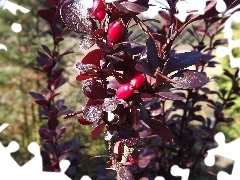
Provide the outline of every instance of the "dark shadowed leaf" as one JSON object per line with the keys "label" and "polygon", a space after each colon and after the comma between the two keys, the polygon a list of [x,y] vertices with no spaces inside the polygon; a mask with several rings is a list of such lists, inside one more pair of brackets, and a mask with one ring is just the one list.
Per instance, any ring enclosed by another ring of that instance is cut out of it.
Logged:
{"label": "dark shadowed leaf", "polygon": [[162,98],[170,100],[178,100],[182,101],[186,99],[174,93],[170,92],[159,92],[154,94],[157,95],[155,96]]}
{"label": "dark shadowed leaf", "polygon": [[125,7],[125,8],[131,11],[136,13],[140,13],[148,10],[149,7],[147,2],[142,0],[137,0],[134,2],[124,1],[120,3]]}
{"label": "dark shadowed leaf", "polygon": [[161,122],[157,120],[150,119],[146,119],[144,122],[158,135],[165,141],[171,143],[173,142],[173,135],[169,129]]}
{"label": "dark shadowed leaf", "polygon": [[146,44],[147,46],[147,57],[149,66],[152,74],[154,74],[156,70],[159,65],[159,62],[158,51],[154,42],[153,39],[149,38],[148,39]]}
{"label": "dark shadowed leaf", "polygon": [[64,6],[61,7],[60,14],[62,19],[65,24],[69,29],[79,33],[91,34],[92,32],[93,27],[88,10],[84,5],[78,2],[72,1],[73,2],[68,2],[62,5]]}
{"label": "dark shadowed leaf", "polygon": [[196,51],[190,51],[192,52],[188,52],[176,54],[170,55],[169,59],[166,65],[163,70],[163,74],[167,75],[168,74],[174,71],[183,69],[192,65],[196,63],[201,58],[202,54],[200,52]]}
{"label": "dark shadowed leaf", "polygon": [[172,80],[176,82],[176,84],[172,84],[174,87],[179,88],[190,89],[195,88],[199,88],[203,86],[204,85],[209,82],[209,78],[204,74],[193,70],[183,70],[178,72],[171,77]]}
{"label": "dark shadowed leaf", "polygon": [[105,123],[103,123],[99,125],[94,129],[93,129],[91,133],[92,137],[92,139],[97,139],[99,137],[103,130],[105,126]]}
{"label": "dark shadowed leaf", "polygon": [[148,64],[146,60],[142,60],[142,63],[137,63],[135,67],[137,70],[152,77],[153,77],[153,74],[149,71],[151,71]]}
{"label": "dark shadowed leaf", "polygon": [[119,169],[118,174],[119,180],[134,180],[134,178],[131,172],[126,166],[123,166]]}

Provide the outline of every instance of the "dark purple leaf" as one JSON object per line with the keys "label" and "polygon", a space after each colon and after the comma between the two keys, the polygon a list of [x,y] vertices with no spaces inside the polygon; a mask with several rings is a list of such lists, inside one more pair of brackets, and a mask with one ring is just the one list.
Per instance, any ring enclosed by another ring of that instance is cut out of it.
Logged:
{"label": "dark purple leaf", "polygon": [[42,139],[43,137],[44,140],[48,139],[52,139],[53,137],[52,133],[48,131],[50,130],[49,129],[45,127],[40,127],[42,128],[39,128],[38,132]]}
{"label": "dark purple leaf", "polygon": [[60,139],[62,134],[66,131],[66,128],[62,127],[61,128],[57,128],[56,131],[56,132],[57,137],[55,138]]}
{"label": "dark purple leaf", "polygon": [[123,127],[120,127],[118,130],[118,135],[121,140],[121,142],[127,146],[128,147],[135,147],[137,144],[139,140],[139,134],[135,129],[129,130]]}
{"label": "dark purple leaf", "polygon": [[122,7],[123,6],[130,11],[137,13],[141,13],[148,10],[149,6],[147,2],[142,0],[137,0],[134,2],[125,1],[121,2]]}
{"label": "dark purple leaf", "polygon": [[190,51],[192,52],[187,52],[183,53],[175,54],[170,55],[169,60],[168,60],[166,65],[163,70],[163,74],[167,75],[168,74],[174,71],[183,69],[190,66],[194,64],[198,61],[199,61],[202,55],[199,51]]}
{"label": "dark purple leaf", "polygon": [[74,143],[74,139],[70,139],[72,140],[69,140],[63,143],[63,147],[61,149],[62,153],[61,151],[60,154],[68,152],[73,149]]}
{"label": "dark purple leaf", "polygon": [[216,39],[218,40],[214,41],[213,45],[216,46],[226,44],[228,43],[228,39]]}
{"label": "dark purple leaf", "polygon": [[78,2],[72,1],[73,2],[68,2],[62,5],[60,12],[61,17],[66,26],[71,30],[76,31],[74,32],[81,33],[90,34],[92,33],[93,25],[87,8],[82,4]]}
{"label": "dark purple leaf", "polygon": [[37,54],[41,57],[47,59],[49,58],[49,56],[43,52],[39,51],[37,51]]}
{"label": "dark purple leaf", "polygon": [[[77,171],[77,167],[75,166],[71,166],[67,169],[66,174],[67,175],[71,177],[75,175]],[[70,160],[70,162],[71,162],[71,161]]]}
{"label": "dark purple leaf", "polygon": [[171,132],[163,123],[158,120],[150,119],[146,119],[144,122],[158,135],[165,141],[171,143],[173,142],[173,138],[174,138],[172,133]]}
{"label": "dark purple leaf", "polygon": [[48,22],[51,26],[54,24],[55,20],[55,12],[49,9],[41,9],[37,11],[37,14],[42,18]]}
{"label": "dark purple leaf", "polygon": [[51,61],[47,58],[43,58],[43,57],[38,56],[37,55],[36,60],[41,67],[42,65],[42,67],[46,65],[50,65]]}
{"label": "dark purple leaf", "polygon": [[154,42],[152,38],[148,38],[147,43],[146,41],[147,49],[147,57],[149,66],[152,74],[154,74],[156,70],[159,65],[159,62],[158,51]]}
{"label": "dark purple leaf", "polygon": [[48,106],[49,104],[50,103],[46,100],[36,99],[35,102],[40,105],[43,106]]}
{"label": "dark purple leaf", "polygon": [[51,50],[46,46],[44,45],[42,45],[42,47],[46,53],[50,55],[51,57],[52,53]]}
{"label": "dark purple leaf", "polygon": [[52,101],[56,96],[60,94],[61,93],[55,93],[51,94],[47,100],[50,101]]}
{"label": "dark purple leaf", "polygon": [[59,124],[59,123],[58,119],[54,118],[52,118],[48,120],[47,124],[49,128],[49,129],[53,130],[57,129],[56,128]]}
{"label": "dark purple leaf", "polygon": [[209,82],[209,78],[204,74],[193,70],[183,70],[178,72],[171,77],[172,80],[176,82],[176,84],[172,83],[172,85],[176,88],[182,88],[186,89],[199,88],[203,86],[204,85]]}
{"label": "dark purple leaf", "polygon": [[152,75],[151,70],[147,61],[147,59],[143,58],[145,59],[141,59],[140,62],[137,63],[135,67],[137,70],[152,77],[153,77],[153,73]]}
{"label": "dark purple leaf", "polygon": [[42,94],[33,92],[29,92],[29,93],[33,98],[37,100],[37,99],[40,100],[45,100],[44,96]]}
{"label": "dark purple leaf", "polygon": [[156,96],[164,99],[173,100],[178,100],[182,101],[186,99],[174,93],[170,92],[159,92],[154,94],[156,95]]}
{"label": "dark purple leaf", "polygon": [[120,170],[119,168],[118,174],[119,180],[134,180],[134,178],[130,170],[125,166],[121,166]]}

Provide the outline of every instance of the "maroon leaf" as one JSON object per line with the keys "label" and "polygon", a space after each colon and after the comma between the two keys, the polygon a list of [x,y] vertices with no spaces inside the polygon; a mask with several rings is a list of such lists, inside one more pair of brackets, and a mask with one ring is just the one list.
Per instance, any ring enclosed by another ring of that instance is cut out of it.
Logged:
{"label": "maroon leaf", "polygon": [[41,9],[37,11],[37,14],[42,18],[48,22],[51,26],[54,24],[55,20],[55,12],[49,9]]}
{"label": "maroon leaf", "polygon": [[168,74],[174,71],[178,70],[183,69],[192,65],[196,63],[201,58],[202,54],[198,51],[190,51],[192,52],[188,52],[176,54],[170,55],[169,59],[166,65],[163,70],[163,74],[167,75]]}
{"label": "maroon leaf", "polygon": [[58,1],[60,0],[46,0],[47,3],[55,5],[58,5]]}
{"label": "maroon leaf", "polygon": [[157,95],[155,96],[162,98],[170,100],[178,100],[182,101],[186,99],[174,93],[170,92],[159,92],[154,94]]}
{"label": "maroon leaf", "polygon": [[100,66],[100,61],[102,57],[102,50],[100,49],[96,49],[90,52],[82,59],[82,63],[85,64],[93,64],[99,66]]}
{"label": "maroon leaf", "polygon": [[72,1],[73,2],[68,2],[62,5],[60,12],[61,17],[66,26],[71,30],[76,31],[74,32],[81,33],[90,34],[92,33],[93,25],[87,8],[82,4],[78,2]]}
{"label": "maroon leaf", "polygon": [[52,118],[48,120],[47,124],[49,128],[49,129],[53,130],[57,129],[56,128],[59,124],[59,123],[58,119],[54,118]]}
{"label": "maroon leaf", "polygon": [[93,130],[91,133],[92,137],[92,139],[97,139],[99,137],[103,130],[105,126],[105,123],[103,123],[99,125],[94,129]]}
{"label": "maroon leaf", "polygon": [[93,78],[93,76],[87,75],[78,75],[76,78],[77,81],[81,81],[91,78]]}
{"label": "maroon leaf", "polygon": [[191,70],[182,70],[173,75],[171,78],[177,84],[172,83],[173,86],[177,88],[182,88],[186,89],[199,88],[203,86],[204,85],[209,82],[209,78],[204,74],[197,71]]}
{"label": "maroon leaf", "polygon": [[142,0],[137,0],[134,2],[125,1],[121,2],[121,5],[125,7],[127,9],[133,12],[137,13],[141,13],[148,10],[149,6],[147,2]]}
{"label": "maroon leaf", "polygon": [[174,139],[173,135],[169,129],[161,122],[157,120],[150,119],[146,119],[144,122],[158,135],[165,141],[171,143],[173,142],[173,137]]}
{"label": "maroon leaf", "polygon": [[46,100],[36,99],[35,102],[40,105],[43,106],[48,106],[49,104],[50,103]]}

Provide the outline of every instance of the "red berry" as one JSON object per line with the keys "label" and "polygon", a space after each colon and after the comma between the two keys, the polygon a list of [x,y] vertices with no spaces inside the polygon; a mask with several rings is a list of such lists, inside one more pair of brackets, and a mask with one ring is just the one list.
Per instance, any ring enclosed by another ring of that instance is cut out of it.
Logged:
{"label": "red berry", "polygon": [[105,17],[106,12],[104,11],[100,11],[95,14],[95,18],[99,21],[102,21]]}
{"label": "red berry", "polygon": [[82,125],[89,125],[93,123],[93,122],[86,121],[83,117],[80,117],[78,120],[78,122]]}
{"label": "red berry", "polygon": [[133,87],[134,89],[138,89],[144,84],[145,80],[145,78],[143,74],[139,74],[135,75],[131,80],[130,83]]}
{"label": "red berry", "polygon": [[134,91],[131,84],[129,83],[125,84],[124,84],[118,88],[116,92],[116,96],[121,99],[126,99],[130,97],[133,93]]}
{"label": "red berry", "polygon": [[121,37],[124,31],[124,24],[123,26],[122,22],[117,21],[113,21],[109,26],[108,33],[108,37],[111,42],[117,42]]}
{"label": "red berry", "polygon": [[95,16],[96,19],[100,21],[102,21],[104,18],[106,13],[105,9],[105,5],[103,1],[104,0],[94,0],[93,3],[93,11],[92,15]]}

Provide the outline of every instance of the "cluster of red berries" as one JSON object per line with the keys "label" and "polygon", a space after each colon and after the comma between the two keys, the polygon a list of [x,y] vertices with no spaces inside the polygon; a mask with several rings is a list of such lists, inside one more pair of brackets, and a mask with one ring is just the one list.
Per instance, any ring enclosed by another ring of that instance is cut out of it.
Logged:
{"label": "cluster of red berries", "polygon": [[116,96],[121,99],[126,99],[130,97],[134,92],[134,90],[136,90],[140,88],[144,83],[145,82],[145,78],[143,74],[138,74],[134,76],[130,81],[130,83],[127,83],[122,85],[118,88],[116,92]]}
{"label": "cluster of red berries", "polygon": [[[116,20],[111,23],[110,24],[108,28],[108,37],[111,42],[117,42],[121,37],[123,33],[125,28],[124,24],[120,21],[119,21]],[[93,10],[92,15],[94,16],[96,20],[101,21],[105,18],[106,14],[105,3],[104,4],[103,0],[94,0],[93,3]]]}

